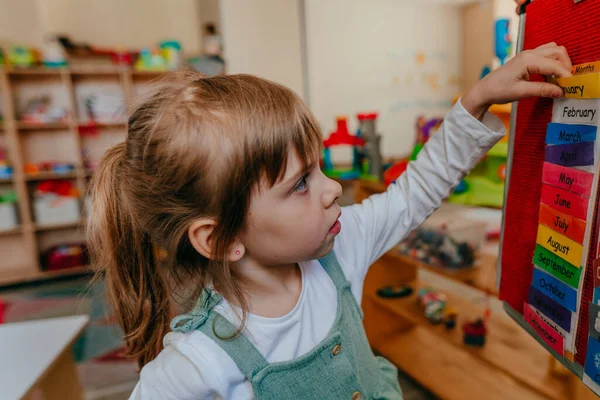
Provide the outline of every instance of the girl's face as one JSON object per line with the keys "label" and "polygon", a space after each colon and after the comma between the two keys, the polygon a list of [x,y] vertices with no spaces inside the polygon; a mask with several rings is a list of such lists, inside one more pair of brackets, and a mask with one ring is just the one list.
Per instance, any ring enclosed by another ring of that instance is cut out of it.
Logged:
{"label": "girl's face", "polygon": [[340,184],[328,178],[321,172],[318,161],[304,171],[295,151],[290,151],[285,175],[272,188],[265,184],[253,193],[248,211],[246,229],[243,241],[247,255],[263,265],[277,265],[301,262],[320,258],[332,250],[335,237],[339,232],[341,227],[338,220],[341,214],[341,208],[336,202],[342,191]]}

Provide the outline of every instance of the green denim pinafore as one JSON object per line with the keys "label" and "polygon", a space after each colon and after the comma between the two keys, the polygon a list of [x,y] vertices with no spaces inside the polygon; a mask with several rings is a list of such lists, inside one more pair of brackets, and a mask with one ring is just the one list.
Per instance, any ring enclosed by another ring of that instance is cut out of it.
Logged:
{"label": "green denim pinafore", "polygon": [[223,299],[216,293],[205,290],[193,310],[188,314],[177,316],[171,323],[171,330],[185,333],[197,329],[217,343],[233,360],[252,385],[254,397],[261,400],[287,400],[310,399],[329,400],[350,399],[354,400],[369,399],[402,399],[402,393],[398,382],[397,369],[388,361],[374,355],[368,343],[362,322],[362,312],[351,291],[350,286],[333,252],[319,260],[337,288],[337,313],[335,321],[326,338],[311,351],[294,360],[270,364],[245,335],[241,334],[231,338],[237,330],[235,326],[212,309]]}

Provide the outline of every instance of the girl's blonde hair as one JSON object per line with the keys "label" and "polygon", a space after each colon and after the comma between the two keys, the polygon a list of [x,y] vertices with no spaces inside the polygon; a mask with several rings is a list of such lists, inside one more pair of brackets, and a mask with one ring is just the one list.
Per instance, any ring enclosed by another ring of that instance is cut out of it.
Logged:
{"label": "girl's blonde hair", "polygon": [[[88,227],[88,241],[93,265],[104,274],[110,300],[124,333],[130,355],[138,360],[140,367],[155,358],[162,348],[162,338],[168,331],[172,294],[192,288],[188,300],[193,302],[207,282],[212,282],[222,295],[247,309],[240,285],[225,256],[235,238],[244,228],[245,217],[252,191],[262,182],[273,185],[284,175],[289,152],[295,151],[306,166],[318,158],[321,134],[314,117],[303,102],[289,88],[249,75],[229,75],[208,78],[190,70],[171,74],[156,92],[129,117],[127,140],[108,150],[93,178],[91,186],[92,206]],[[199,254],[189,242],[188,229],[192,222],[201,217],[215,218],[217,222],[213,235],[213,257],[208,259]],[[164,249],[167,258],[158,262],[155,248]],[[169,282],[177,286],[173,291]]]}

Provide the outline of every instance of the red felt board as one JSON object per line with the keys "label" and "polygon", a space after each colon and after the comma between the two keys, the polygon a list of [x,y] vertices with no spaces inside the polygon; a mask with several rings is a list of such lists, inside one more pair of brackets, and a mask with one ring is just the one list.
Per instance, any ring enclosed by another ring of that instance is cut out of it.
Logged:
{"label": "red felt board", "polygon": [[[513,153],[505,211],[501,265],[500,299],[522,315],[526,304],[533,271],[532,261],[536,243],[545,149],[545,133],[552,116],[552,100],[534,98],[518,102],[516,124],[514,128]],[[551,41],[566,47],[573,64],[578,64],[600,60],[600,0],[585,0],[576,4],[571,0],[535,0],[527,7],[524,34],[523,50],[532,49]],[[583,366],[585,359],[589,327],[588,322],[588,303],[592,301],[593,281],[591,265],[595,257],[591,256],[589,260],[584,280],[580,309],[580,316],[576,337],[576,362]],[[596,253],[598,218],[596,214],[593,219],[590,252]],[[532,80],[542,81],[542,76],[532,76]]]}

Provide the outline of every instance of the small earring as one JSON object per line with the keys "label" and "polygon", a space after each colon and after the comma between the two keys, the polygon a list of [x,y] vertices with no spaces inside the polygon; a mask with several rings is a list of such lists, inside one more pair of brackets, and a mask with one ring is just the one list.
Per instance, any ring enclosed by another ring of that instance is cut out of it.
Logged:
{"label": "small earring", "polygon": [[236,255],[240,255],[240,250],[236,250],[235,253]]}

